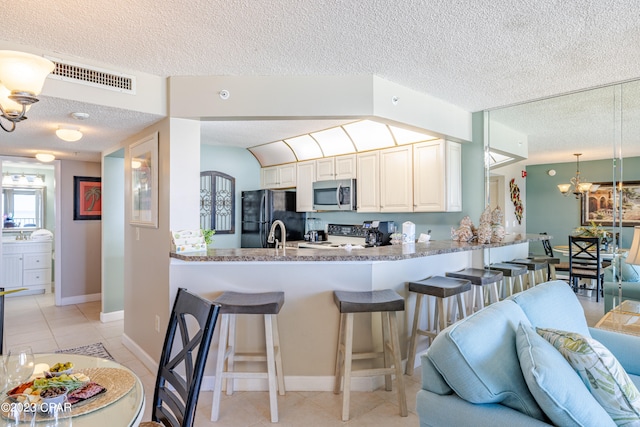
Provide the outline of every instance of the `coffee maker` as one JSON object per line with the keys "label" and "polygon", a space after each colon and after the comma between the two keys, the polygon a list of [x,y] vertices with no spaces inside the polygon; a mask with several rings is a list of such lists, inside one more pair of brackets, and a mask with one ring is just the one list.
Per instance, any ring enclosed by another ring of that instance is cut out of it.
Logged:
{"label": "coffee maker", "polygon": [[395,231],[395,223],[392,221],[376,221],[364,221],[363,226],[365,233],[365,244],[367,247],[388,245],[391,244],[391,236]]}

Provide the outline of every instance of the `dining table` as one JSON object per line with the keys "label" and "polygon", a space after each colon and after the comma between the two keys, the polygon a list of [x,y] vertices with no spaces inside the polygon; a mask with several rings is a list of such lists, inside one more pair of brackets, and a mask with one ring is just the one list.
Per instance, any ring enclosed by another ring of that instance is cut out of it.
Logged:
{"label": "dining table", "polygon": [[[600,250],[600,255],[602,260],[607,261],[611,261],[615,254],[611,248],[606,250]],[[558,252],[565,256],[569,256],[569,245],[559,245],[553,247],[553,250]],[[618,254],[621,255],[628,251],[628,248],[618,248]]]}
{"label": "dining table", "polygon": [[[93,427],[136,426],[140,424],[144,411],[144,392],[143,385],[140,379],[133,371],[121,364],[114,361],[102,358],[77,354],[59,353],[34,353],[35,365],[34,373],[31,378],[42,377],[54,364],[71,362],[73,366],[73,373],[83,373],[92,381],[98,383],[107,390],[91,398],[68,407],[61,417],[72,419],[68,425],[75,427]],[[9,423],[6,408],[9,397],[4,396],[3,404],[0,408],[0,421],[12,426],[51,425],[51,416],[45,412],[33,411],[35,415],[26,414],[22,423]]]}

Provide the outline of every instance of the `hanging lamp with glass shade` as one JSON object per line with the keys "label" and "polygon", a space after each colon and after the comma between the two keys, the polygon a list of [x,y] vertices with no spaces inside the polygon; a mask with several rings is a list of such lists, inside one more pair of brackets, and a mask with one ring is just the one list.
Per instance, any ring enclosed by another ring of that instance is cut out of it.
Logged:
{"label": "hanging lamp with glass shade", "polygon": [[47,75],[54,70],[55,64],[43,57],[27,53],[7,50],[0,50],[0,116],[11,123],[7,128],[0,119],[0,127],[9,133],[15,130],[16,123],[25,119],[25,115],[31,104],[39,101],[37,97],[41,92]]}

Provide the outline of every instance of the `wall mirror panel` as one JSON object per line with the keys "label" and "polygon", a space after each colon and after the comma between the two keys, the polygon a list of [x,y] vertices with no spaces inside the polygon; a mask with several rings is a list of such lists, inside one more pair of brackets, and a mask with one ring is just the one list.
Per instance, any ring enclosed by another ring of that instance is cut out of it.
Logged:
{"label": "wall mirror panel", "polygon": [[[572,194],[562,195],[557,185],[570,182],[577,174],[576,153],[581,153],[579,167],[581,182],[606,183],[617,189],[626,182],[640,181],[640,81],[632,81],[507,107],[485,112],[485,147],[487,158],[493,160],[493,165],[486,161],[487,203],[493,206],[501,205],[505,212],[505,226],[507,233],[524,233],[531,234],[545,232],[553,236],[552,247],[568,246],[568,236],[578,227],[583,226],[582,216],[592,194],[587,194],[576,197]],[[613,220],[602,227],[614,235],[619,235],[619,250],[613,247],[614,260],[630,246],[634,228],[622,224],[623,215],[630,216],[628,195],[624,191],[610,191],[606,205]],[[513,206],[508,189],[509,182],[513,179],[524,191],[525,212],[521,225],[514,221]],[[530,252],[544,253],[542,244],[530,244]],[[567,260],[558,250],[554,255]],[[522,147],[526,147],[526,153],[522,159]],[[502,158],[503,164],[494,164]]]}

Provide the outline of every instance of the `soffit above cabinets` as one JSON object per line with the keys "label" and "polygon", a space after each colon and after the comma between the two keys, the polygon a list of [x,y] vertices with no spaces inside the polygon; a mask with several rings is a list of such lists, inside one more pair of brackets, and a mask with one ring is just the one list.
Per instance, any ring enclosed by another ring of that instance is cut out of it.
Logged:
{"label": "soffit above cabinets", "polygon": [[286,163],[354,153],[437,139],[437,136],[375,121],[366,119],[367,120],[355,120],[349,123],[281,140],[255,146],[248,148],[260,163],[262,167]]}

